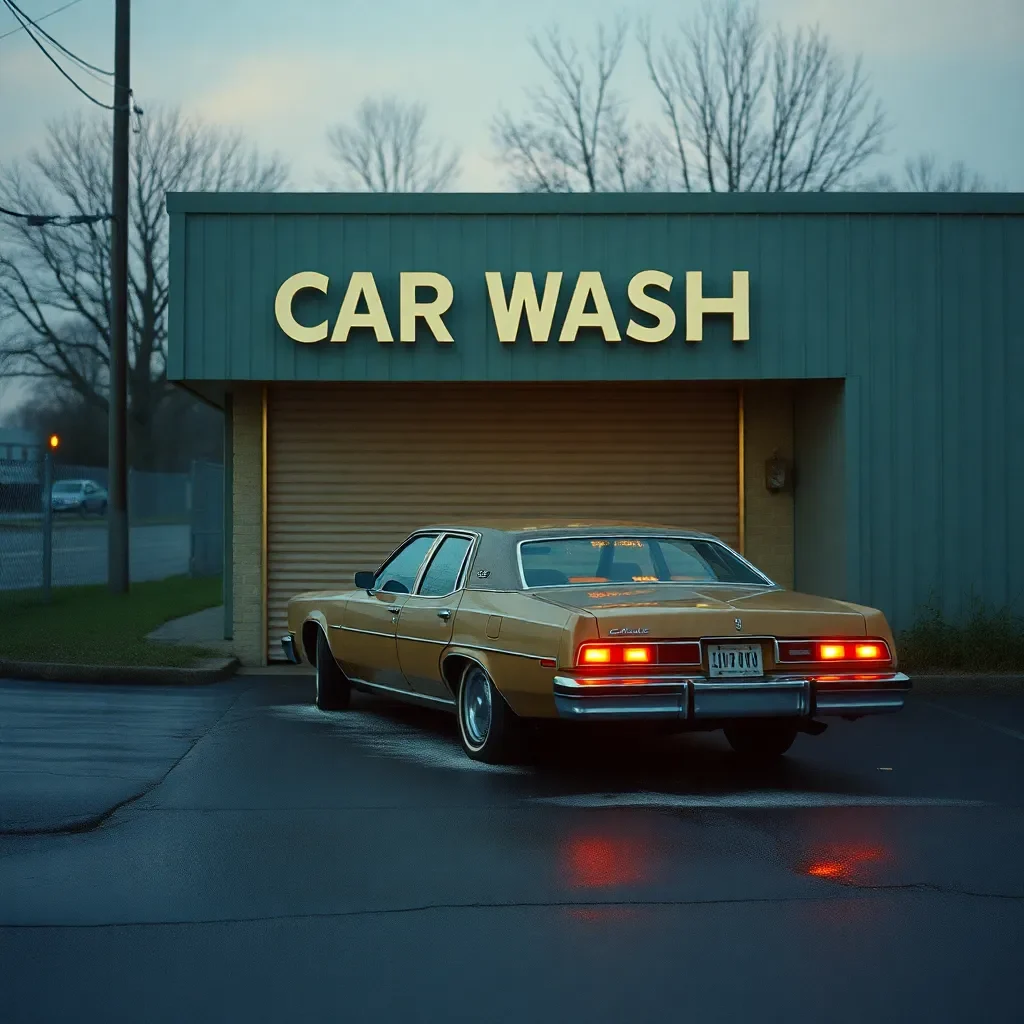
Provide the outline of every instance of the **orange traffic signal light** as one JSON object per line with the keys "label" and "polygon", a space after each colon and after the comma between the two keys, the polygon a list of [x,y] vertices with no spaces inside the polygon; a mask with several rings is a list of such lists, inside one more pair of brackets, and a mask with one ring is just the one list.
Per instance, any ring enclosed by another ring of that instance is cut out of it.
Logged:
{"label": "orange traffic signal light", "polygon": [[49,446],[52,450],[56,450],[59,446],[60,440],[59,436],[56,434],[51,434],[49,438]]}

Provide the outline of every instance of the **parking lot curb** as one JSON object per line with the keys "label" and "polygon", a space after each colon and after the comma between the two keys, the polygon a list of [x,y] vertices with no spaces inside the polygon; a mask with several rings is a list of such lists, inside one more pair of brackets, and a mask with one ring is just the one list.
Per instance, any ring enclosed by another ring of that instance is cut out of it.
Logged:
{"label": "parking lot curb", "polygon": [[0,659],[0,677],[14,680],[76,683],[130,685],[204,685],[219,682],[233,676],[239,668],[238,658],[231,657],[206,659],[191,667],[182,668],[147,666],[106,666],[10,661]]}

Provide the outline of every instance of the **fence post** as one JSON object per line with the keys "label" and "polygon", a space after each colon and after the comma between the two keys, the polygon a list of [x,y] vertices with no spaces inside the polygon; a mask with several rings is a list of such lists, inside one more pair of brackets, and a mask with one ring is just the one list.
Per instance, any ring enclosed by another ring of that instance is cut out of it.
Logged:
{"label": "fence post", "polygon": [[189,552],[189,577],[196,578],[196,534],[197,530],[196,513],[196,460],[192,459],[186,483],[186,511],[188,516],[190,544]]}
{"label": "fence post", "polygon": [[52,565],[52,497],[53,469],[51,452],[47,450],[44,455],[43,462],[42,511],[42,573],[43,597],[46,602],[51,601]]}

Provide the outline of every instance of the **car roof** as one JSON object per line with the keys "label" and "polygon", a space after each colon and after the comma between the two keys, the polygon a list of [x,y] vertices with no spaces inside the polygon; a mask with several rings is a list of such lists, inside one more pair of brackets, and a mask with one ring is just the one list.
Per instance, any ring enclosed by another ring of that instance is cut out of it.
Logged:
{"label": "car roof", "polygon": [[621,520],[521,519],[508,518],[439,523],[424,526],[421,530],[451,530],[490,531],[507,534],[522,540],[545,537],[562,536],[591,536],[605,532],[628,533],[639,536],[661,536],[665,535],[718,540],[713,535],[676,525],[647,523]]}

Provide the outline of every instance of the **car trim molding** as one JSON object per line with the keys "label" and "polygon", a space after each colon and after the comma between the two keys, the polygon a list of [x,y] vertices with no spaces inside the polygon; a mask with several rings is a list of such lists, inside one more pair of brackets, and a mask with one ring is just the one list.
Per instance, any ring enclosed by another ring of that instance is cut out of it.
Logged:
{"label": "car trim molding", "polygon": [[383,632],[342,625],[335,625],[331,624],[330,628],[347,632],[351,632],[365,635],[369,635],[387,638],[391,639],[395,638],[395,634],[390,632]]}
{"label": "car trim molding", "polygon": [[458,642],[453,640],[446,643],[446,646],[467,650],[477,651],[514,656],[535,660],[542,660],[554,657],[556,655],[541,655],[532,653],[520,652],[468,643]]}
{"label": "car trim molding", "polygon": [[455,700],[423,694],[410,690],[403,690],[377,683],[372,683],[368,681],[354,677],[350,677],[350,681],[359,687],[364,687],[372,691],[395,696],[403,700],[415,702],[422,702],[430,706],[455,707]]}

